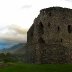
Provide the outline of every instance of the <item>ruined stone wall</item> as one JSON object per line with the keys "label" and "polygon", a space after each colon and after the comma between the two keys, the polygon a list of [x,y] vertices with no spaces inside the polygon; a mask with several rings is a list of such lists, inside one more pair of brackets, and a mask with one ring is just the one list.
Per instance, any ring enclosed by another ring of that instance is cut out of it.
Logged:
{"label": "ruined stone wall", "polygon": [[71,58],[72,60],[72,10],[70,9],[58,7],[50,7],[52,8],[43,9],[41,10],[39,15],[38,16],[34,21],[33,25],[32,26],[27,33],[27,41],[29,53],[30,61],[33,63],[72,63]]}

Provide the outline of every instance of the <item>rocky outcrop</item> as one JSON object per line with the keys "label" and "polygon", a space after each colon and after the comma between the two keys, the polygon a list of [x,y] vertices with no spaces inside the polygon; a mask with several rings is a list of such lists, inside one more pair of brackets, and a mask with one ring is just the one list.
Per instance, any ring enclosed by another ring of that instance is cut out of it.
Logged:
{"label": "rocky outcrop", "polygon": [[33,63],[39,63],[37,64],[44,63],[49,63],[47,64],[54,63],[72,63],[72,9],[65,8],[59,7],[52,7],[44,9],[41,10],[39,15],[38,16],[34,21],[34,22],[29,30],[28,29],[27,36],[27,41],[28,51],[27,49],[28,57],[28,62]]}

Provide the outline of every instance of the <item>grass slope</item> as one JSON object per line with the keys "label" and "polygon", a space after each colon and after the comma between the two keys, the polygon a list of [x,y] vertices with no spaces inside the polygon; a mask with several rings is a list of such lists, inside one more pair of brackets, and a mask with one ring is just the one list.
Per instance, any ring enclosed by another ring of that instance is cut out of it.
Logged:
{"label": "grass slope", "polygon": [[72,65],[70,64],[38,64],[40,65],[32,64],[18,64],[14,65],[5,67],[0,67],[0,72],[72,72]]}

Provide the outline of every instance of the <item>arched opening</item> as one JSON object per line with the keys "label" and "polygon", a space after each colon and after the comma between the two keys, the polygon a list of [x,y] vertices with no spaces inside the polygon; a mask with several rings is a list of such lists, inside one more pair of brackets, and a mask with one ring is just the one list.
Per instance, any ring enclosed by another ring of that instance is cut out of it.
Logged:
{"label": "arched opening", "polygon": [[39,24],[39,32],[40,34],[44,34],[44,27],[41,21]]}
{"label": "arched opening", "polygon": [[71,25],[68,25],[68,33],[71,33]]}
{"label": "arched opening", "polygon": [[44,28],[43,27],[43,26],[42,22],[39,23],[40,27]]}

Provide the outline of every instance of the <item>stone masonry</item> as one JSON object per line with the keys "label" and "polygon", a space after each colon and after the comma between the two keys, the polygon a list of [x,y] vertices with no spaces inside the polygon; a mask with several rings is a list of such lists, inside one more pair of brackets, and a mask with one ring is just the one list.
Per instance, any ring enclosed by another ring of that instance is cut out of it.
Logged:
{"label": "stone masonry", "polygon": [[28,61],[29,63],[44,64],[49,64],[60,63],[58,64],[72,63],[72,9],[65,8],[59,7],[49,7],[51,8],[42,9],[40,12],[40,13],[37,18],[35,18],[34,22],[29,30],[28,29],[27,36],[27,41],[28,51],[27,49],[28,57]]}

